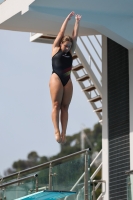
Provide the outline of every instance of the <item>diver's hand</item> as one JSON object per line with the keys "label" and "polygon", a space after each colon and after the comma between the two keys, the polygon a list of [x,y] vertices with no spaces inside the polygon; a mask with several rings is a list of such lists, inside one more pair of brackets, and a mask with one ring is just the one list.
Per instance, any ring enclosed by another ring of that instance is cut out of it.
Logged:
{"label": "diver's hand", "polygon": [[75,15],[75,20],[78,21],[80,21],[82,16],[78,14]]}
{"label": "diver's hand", "polygon": [[68,21],[69,20],[75,15],[75,12],[73,10],[67,17]]}

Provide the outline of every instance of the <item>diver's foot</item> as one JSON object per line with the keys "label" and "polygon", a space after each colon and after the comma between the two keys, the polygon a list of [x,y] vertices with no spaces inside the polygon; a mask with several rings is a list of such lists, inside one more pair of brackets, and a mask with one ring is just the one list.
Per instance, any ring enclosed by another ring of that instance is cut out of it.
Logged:
{"label": "diver's foot", "polygon": [[58,143],[61,143],[61,138],[60,133],[61,132],[57,131],[55,133],[55,138]]}
{"label": "diver's foot", "polygon": [[63,134],[62,132],[61,137],[61,142],[62,144],[66,143],[66,134]]}

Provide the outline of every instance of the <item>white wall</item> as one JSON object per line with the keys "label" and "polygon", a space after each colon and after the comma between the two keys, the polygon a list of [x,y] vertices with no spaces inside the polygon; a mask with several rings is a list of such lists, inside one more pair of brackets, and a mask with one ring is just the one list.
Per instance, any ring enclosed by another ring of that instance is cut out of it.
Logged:
{"label": "white wall", "polygon": [[[102,70],[102,96],[103,102],[102,100],[103,106],[103,118],[102,135],[102,164],[103,162],[102,171],[102,179],[106,181],[106,191],[104,196],[104,200],[109,200],[109,152],[108,135],[108,96],[107,79],[107,38],[104,36],[102,36]],[[103,184],[103,193],[105,189],[104,185]]]}

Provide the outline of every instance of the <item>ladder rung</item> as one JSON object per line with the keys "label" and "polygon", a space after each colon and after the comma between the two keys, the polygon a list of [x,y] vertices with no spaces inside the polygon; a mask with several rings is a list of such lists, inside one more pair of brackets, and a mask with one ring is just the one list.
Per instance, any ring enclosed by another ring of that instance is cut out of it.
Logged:
{"label": "ladder rung", "polygon": [[89,102],[95,102],[101,100],[101,96],[99,95],[89,100]]}
{"label": "ladder rung", "polygon": [[72,68],[73,71],[77,71],[83,68],[83,65],[81,64],[79,64]]}
{"label": "ladder rung", "polygon": [[92,85],[90,86],[85,88],[82,90],[88,92],[93,90],[96,89],[94,85]]}
{"label": "ladder rung", "polygon": [[77,54],[75,52],[72,57],[73,59],[73,60],[78,58]]}
{"label": "ladder rung", "polygon": [[102,107],[95,109],[94,112],[102,112]]}
{"label": "ladder rung", "polygon": [[99,123],[102,123],[103,122],[102,118],[100,121],[99,119]]}
{"label": "ladder rung", "polygon": [[78,78],[77,77],[77,81],[84,81],[88,79],[89,79],[89,78],[88,74],[82,76]]}

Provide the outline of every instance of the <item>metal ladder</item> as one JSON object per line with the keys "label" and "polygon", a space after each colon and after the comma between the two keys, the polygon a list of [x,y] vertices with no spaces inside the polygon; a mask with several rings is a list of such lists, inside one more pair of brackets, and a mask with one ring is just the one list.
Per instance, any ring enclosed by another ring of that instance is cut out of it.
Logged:
{"label": "metal ladder", "polygon": [[[99,119],[99,122],[102,122],[102,87],[97,78],[94,71],[92,69],[90,65],[91,61],[95,62],[94,59],[89,51],[82,38],[80,36],[79,38],[84,46],[83,52],[84,51],[86,50],[88,54],[88,62],[81,50],[81,46],[78,41],[77,43],[77,46],[75,52],[74,56],[73,54],[73,60],[76,62],[73,62],[73,66],[72,71],[75,77],[87,98],[93,108],[94,111],[97,115]],[[99,66],[96,66],[101,77],[102,77],[102,74],[98,67]],[[87,35],[86,37],[88,38]],[[96,65],[96,63],[94,64]]]}

